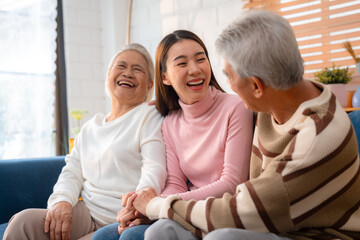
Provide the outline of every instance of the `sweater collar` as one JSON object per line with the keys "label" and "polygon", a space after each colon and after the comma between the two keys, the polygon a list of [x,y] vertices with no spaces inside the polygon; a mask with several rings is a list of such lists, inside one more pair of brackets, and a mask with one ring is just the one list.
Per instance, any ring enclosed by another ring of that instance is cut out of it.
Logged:
{"label": "sweater collar", "polygon": [[188,105],[184,103],[179,99],[179,103],[181,108],[183,112],[186,117],[195,118],[200,116],[209,110],[214,103],[216,98],[217,93],[218,91],[214,86],[210,85],[206,94],[204,98],[200,101],[190,105]]}

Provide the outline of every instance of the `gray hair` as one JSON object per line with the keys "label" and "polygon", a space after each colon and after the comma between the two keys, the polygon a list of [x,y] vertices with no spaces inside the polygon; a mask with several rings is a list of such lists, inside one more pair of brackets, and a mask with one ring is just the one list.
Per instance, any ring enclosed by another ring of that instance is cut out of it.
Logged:
{"label": "gray hair", "polygon": [[[149,81],[155,82],[154,81],[154,64],[152,58],[146,48],[140,44],[136,43],[133,43],[126,45],[117,52],[111,60],[108,66],[107,74],[106,75],[105,90],[107,95],[110,96],[110,94],[108,84],[108,76],[110,71],[114,64],[117,57],[124,52],[130,50],[135,51],[141,54],[145,59],[147,63],[147,68],[149,75]],[[154,84],[153,84],[152,88],[150,88],[147,94],[145,101],[148,102],[152,99],[153,94]]]}
{"label": "gray hair", "polygon": [[275,89],[287,90],[302,80],[304,72],[303,59],[302,59],[294,33],[290,25],[286,19],[269,11],[261,10],[247,10],[242,12],[240,17],[223,30],[216,42],[216,50],[233,68],[239,77],[246,78],[255,76],[262,80],[264,84]]}

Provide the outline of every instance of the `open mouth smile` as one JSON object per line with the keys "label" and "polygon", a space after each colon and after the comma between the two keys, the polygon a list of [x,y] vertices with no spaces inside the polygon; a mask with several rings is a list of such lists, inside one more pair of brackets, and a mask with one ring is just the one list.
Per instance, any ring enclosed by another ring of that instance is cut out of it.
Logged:
{"label": "open mouth smile", "polygon": [[132,87],[130,88],[135,87],[135,84],[129,81],[125,80],[119,80],[118,82],[117,80],[117,85],[119,86]]}
{"label": "open mouth smile", "polygon": [[186,85],[192,87],[197,86],[201,86],[204,82],[204,80],[202,79],[198,79],[200,80],[193,80],[186,83]]}

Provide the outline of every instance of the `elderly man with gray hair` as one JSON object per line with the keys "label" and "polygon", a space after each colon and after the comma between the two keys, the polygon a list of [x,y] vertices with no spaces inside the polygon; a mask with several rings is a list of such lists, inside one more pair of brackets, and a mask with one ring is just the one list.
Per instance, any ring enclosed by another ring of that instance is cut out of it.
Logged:
{"label": "elderly man with gray hair", "polygon": [[253,10],[245,12],[222,32],[216,43],[217,50],[224,59],[225,64],[224,71],[231,87],[244,101],[248,108],[258,113],[252,149],[250,180],[238,186],[235,196],[225,193],[222,198],[208,198],[202,201],[184,201],[176,196],[170,196],[165,199],[157,196],[152,189],[137,192],[133,204],[138,211],[152,219],[160,219],[145,234],[145,239],[223,239],[360,239],[360,176],[358,150],[356,138],[351,122],[334,95],[322,84],[303,79],[304,67],[293,30],[288,22],[282,17],[264,10]]}

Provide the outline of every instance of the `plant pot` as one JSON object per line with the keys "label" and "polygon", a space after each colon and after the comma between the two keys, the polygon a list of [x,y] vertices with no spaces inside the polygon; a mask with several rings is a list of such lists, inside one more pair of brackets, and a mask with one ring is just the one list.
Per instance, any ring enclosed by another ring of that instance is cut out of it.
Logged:
{"label": "plant pot", "polygon": [[331,92],[333,92],[337,99],[340,103],[343,108],[347,107],[347,93],[345,84],[328,84],[326,85]]}
{"label": "plant pot", "polygon": [[74,138],[69,138],[69,154],[70,154],[74,145]]}

